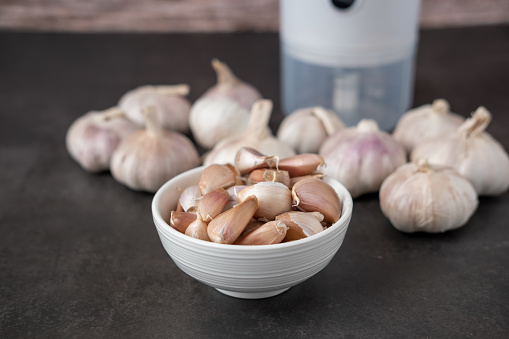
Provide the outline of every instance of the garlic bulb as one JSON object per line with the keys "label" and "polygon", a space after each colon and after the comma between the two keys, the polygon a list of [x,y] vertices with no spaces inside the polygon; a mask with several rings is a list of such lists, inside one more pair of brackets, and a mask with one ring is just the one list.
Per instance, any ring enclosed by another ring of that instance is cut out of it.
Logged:
{"label": "garlic bulb", "polygon": [[292,148],[273,136],[268,126],[272,109],[272,100],[263,99],[258,101],[254,104],[250,115],[248,128],[244,133],[239,136],[235,136],[224,139],[215,146],[207,156],[204,161],[205,166],[215,163],[235,163],[237,151],[243,147],[250,147],[263,154],[268,154],[282,158],[289,157],[296,154]]}
{"label": "garlic bulb", "polygon": [[132,90],[124,94],[119,101],[118,105],[125,113],[128,118],[141,126],[144,126],[145,120],[142,111],[146,107],[151,106],[155,107],[156,112],[159,123],[165,129],[186,133],[189,131],[189,113],[191,104],[185,97],[189,92],[189,86],[185,84],[176,85],[142,86]]}
{"label": "garlic bulb", "polygon": [[124,113],[116,106],[104,111],[92,111],[80,117],[72,123],[67,132],[66,137],[66,146],[68,151],[72,158],[76,161],[86,170],[90,172],[97,172],[109,169],[111,155],[122,139],[139,129],[137,125],[125,118]]}
{"label": "garlic bulb", "polygon": [[414,149],[411,154],[411,159],[427,158],[430,163],[453,167],[459,173],[471,181],[479,195],[493,196],[503,194],[509,187],[509,157],[503,146],[490,135],[484,131],[490,122],[491,114],[483,107],[479,107],[472,116],[468,119],[450,136],[425,142]]}
{"label": "garlic bulb", "polygon": [[240,134],[246,130],[249,118],[249,111],[254,103],[261,98],[260,93],[252,86],[238,79],[226,64],[214,58],[212,65],[217,74],[217,84],[209,89],[192,105],[189,120],[190,127],[196,142],[203,147],[209,149],[215,145],[221,140],[227,137]]}
{"label": "garlic bulb", "polygon": [[419,144],[425,141],[450,135],[462,124],[465,119],[461,116],[449,111],[449,103],[443,99],[436,99],[431,106],[429,104],[418,107],[409,111],[400,118],[393,133],[393,138],[401,144],[408,153]]}
{"label": "garlic bulb", "polygon": [[134,133],[123,140],[113,154],[111,161],[111,172],[115,179],[133,189],[154,192],[158,189],[168,180],[176,175],[199,165],[199,159],[198,154],[190,140],[183,135],[165,130],[158,123],[154,107],[150,107],[144,110],[146,121],[146,129]]}
{"label": "garlic bulb", "polygon": [[461,227],[467,222],[475,211],[478,205],[477,193],[471,183],[451,168],[431,165],[424,159],[420,159],[415,162],[402,165],[384,181],[380,189],[380,206],[383,213],[391,222],[394,227],[403,232],[415,232],[420,231],[434,233],[443,232]]}
{"label": "garlic bulb", "polygon": [[365,119],[359,122],[357,126],[339,131],[325,140],[320,149],[320,154],[324,158],[326,166],[321,170],[326,174],[340,181],[350,192],[353,198],[362,194],[378,191],[384,179],[398,167],[406,162],[406,156],[403,147],[384,131],[379,130],[377,123],[373,120]]}
{"label": "garlic bulb", "polygon": [[278,138],[293,148],[298,153],[317,153],[323,141],[338,130],[345,127],[343,123],[333,111],[327,110],[321,107],[314,107],[296,110],[282,120],[277,133]]}

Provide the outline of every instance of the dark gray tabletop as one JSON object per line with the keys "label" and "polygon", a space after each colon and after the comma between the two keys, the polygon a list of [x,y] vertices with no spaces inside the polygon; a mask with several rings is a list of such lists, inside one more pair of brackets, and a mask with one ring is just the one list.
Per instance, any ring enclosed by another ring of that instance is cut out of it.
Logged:
{"label": "dark gray tabletop", "polygon": [[[152,194],[134,192],[114,181],[109,174],[90,175],[81,169],[67,154],[64,142],[66,130],[73,120],[87,111],[112,107],[124,92],[139,85],[189,82],[193,101],[215,81],[209,62],[214,56],[227,61],[239,76],[251,82],[276,103],[271,122],[274,131],[282,118],[279,107],[279,43],[277,34],[161,34],[91,35],[0,32],[0,337],[206,337],[371,338],[501,338],[509,336],[509,192],[495,198],[482,198],[477,211],[465,228],[439,235],[400,233],[382,216],[376,194],[355,200],[353,217],[343,245],[330,264],[320,273],[277,297],[259,300],[244,300],[228,297],[182,273],[164,251],[153,224],[150,209]],[[448,99],[453,110],[465,116],[483,104],[494,114],[488,131],[509,150],[509,26],[422,31],[416,73],[414,107],[441,97]]]}

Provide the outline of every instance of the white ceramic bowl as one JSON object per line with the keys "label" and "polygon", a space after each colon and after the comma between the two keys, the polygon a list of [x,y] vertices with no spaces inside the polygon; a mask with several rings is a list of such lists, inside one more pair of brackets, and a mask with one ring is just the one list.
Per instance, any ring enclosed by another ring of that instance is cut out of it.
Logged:
{"label": "white ceramic bowl", "polygon": [[327,177],[323,178],[336,190],[343,203],[342,215],[338,222],[322,232],[307,238],[292,242],[270,245],[244,246],[212,243],[192,238],[177,231],[169,225],[170,212],[176,208],[181,189],[197,184],[204,167],[199,167],[176,176],[161,187],[155,195],[152,204],[153,219],[164,248],[179,268],[194,278],[215,288],[222,293],[235,297],[253,299],[270,297],[281,293],[316,274],[326,266],[341,246],[351,218],[353,204],[351,196],[345,187],[335,180]]}

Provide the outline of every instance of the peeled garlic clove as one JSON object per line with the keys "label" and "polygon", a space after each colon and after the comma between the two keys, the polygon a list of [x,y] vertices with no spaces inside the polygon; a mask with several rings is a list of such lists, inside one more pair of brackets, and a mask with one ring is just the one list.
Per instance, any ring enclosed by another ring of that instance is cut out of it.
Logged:
{"label": "peeled garlic clove", "polygon": [[166,129],[186,134],[189,130],[189,115],[191,104],[185,97],[189,92],[189,86],[185,84],[174,85],[142,86],[129,91],[123,95],[119,101],[118,105],[125,113],[128,118],[143,127],[145,123],[145,119],[141,111],[149,106],[154,107],[160,125]]}
{"label": "peeled garlic clove", "polygon": [[401,166],[392,174],[385,179],[380,190],[380,206],[383,213],[391,222],[394,227],[403,232],[416,232],[420,231],[434,233],[443,232],[461,227],[468,221],[478,206],[477,194],[471,183],[451,168],[431,165],[424,159],[420,159],[416,162],[410,163]]}
{"label": "peeled garlic clove", "polygon": [[471,181],[479,195],[494,196],[504,193],[509,187],[509,156],[501,144],[485,131],[491,120],[491,114],[483,107],[479,107],[472,116],[468,119],[450,136],[425,142],[415,148],[410,155],[413,161],[422,158],[427,158],[428,162],[433,164],[452,167],[459,173]]}
{"label": "peeled garlic clove", "polygon": [[292,200],[291,191],[284,184],[276,182],[260,182],[254,185],[249,186],[237,193],[237,197],[240,202],[247,200],[251,196],[256,196],[259,206],[254,216],[258,218],[266,218],[269,220],[273,219],[278,215],[291,210],[292,204]]}
{"label": "peeled garlic clove", "polygon": [[303,176],[308,175],[320,169],[324,165],[324,161],[323,157],[317,154],[307,153],[300,154],[283,159],[280,160],[278,164],[278,169],[287,171],[291,177]]}
{"label": "peeled garlic clove", "polygon": [[254,230],[238,238],[234,244],[239,245],[267,245],[280,243],[285,237],[288,228],[283,222],[279,221],[270,221],[258,227]]}
{"label": "peeled garlic clove", "polygon": [[229,200],[230,196],[227,191],[222,188],[218,188],[211,191],[207,193],[201,198],[199,202],[197,211],[203,221],[208,222],[210,221],[222,212],[225,206]]}
{"label": "peeled garlic clove", "polygon": [[122,111],[116,106],[104,111],[92,111],[80,117],[72,123],[67,132],[66,137],[66,146],[68,151],[72,158],[80,164],[82,168],[90,172],[108,171],[112,154],[122,139],[126,137],[139,129],[139,127],[127,119]]}
{"label": "peeled garlic clove", "polygon": [[210,241],[207,231],[208,224],[198,215],[195,221],[192,222],[187,228],[185,232],[185,234],[194,238],[206,241]]}
{"label": "peeled garlic clove", "polygon": [[189,139],[183,135],[165,130],[158,123],[154,108],[148,108],[144,111],[146,116],[146,129],[134,133],[125,138],[113,153],[111,161],[111,173],[116,180],[135,190],[142,190],[150,192],[154,192],[162,186],[166,181],[183,172],[199,165],[198,153]]}
{"label": "peeled garlic clove", "polygon": [[245,175],[251,172],[256,169],[263,168],[267,168],[276,167],[278,163],[279,159],[277,156],[267,156],[250,147],[241,147],[236,154],[234,164],[235,162],[235,167],[241,175]]}
{"label": "peeled garlic clove", "polygon": [[363,194],[378,191],[384,179],[398,167],[406,162],[406,155],[403,147],[384,131],[379,130],[378,125],[374,120],[364,119],[355,127],[339,131],[325,140],[320,149],[320,153],[327,165],[322,169],[323,173],[334,178],[343,184],[349,191],[353,198]]}
{"label": "peeled garlic clove", "polygon": [[185,233],[187,228],[192,222],[196,220],[197,216],[195,213],[172,211],[170,217],[170,223],[169,223],[171,227],[182,233]]}
{"label": "peeled garlic clove", "polygon": [[188,187],[181,192],[181,194],[179,198],[179,203],[183,210],[187,212],[187,211],[194,210],[197,208],[199,200],[201,199],[202,195],[201,191],[198,185],[193,185]]}
{"label": "peeled garlic clove", "polygon": [[205,194],[217,188],[227,188],[236,184],[237,180],[236,178],[236,174],[229,165],[225,165],[213,164],[206,167],[202,173],[200,178],[199,185],[202,194]]}
{"label": "peeled garlic clove", "polygon": [[293,148],[298,153],[317,153],[322,143],[328,136],[345,127],[343,123],[333,111],[327,110],[322,107],[312,107],[298,110],[285,117],[281,123],[277,133],[278,138]]}
{"label": "peeled garlic clove", "polygon": [[254,196],[252,196],[247,199],[236,206],[222,213],[209,222],[207,230],[209,238],[214,242],[219,243],[231,244],[236,240],[251,220],[258,207],[258,199]]}
{"label": "peeled garlic clove", "polygon": [[323,213],[315,212],[310,212],[290,211],[277,216],[275,219],[281,221],[288,226],[288,230],[286,235],[283,241],[292,241],[311,236],[325,230],[321,223],[324,219]]}
{"label": "peeled garlic clove", "polygon": [[309,212],[319,212],[324,216],[324,220],[333,223],[337,222],[341,216],[342,204],[337,194],[333,188],[321,179],[311,178],[298,181],[292,188],[291,195],[292,193],[293,203],[299,210]]}
{"label": "peeled garlic clove", "polygon": [[409,111],[401,117],[397,124],[393,133],[393,138],[397,141],[404,147],[406,152],[409,153],[419,144],[426,141],[448,136],[453,133],[461,125],[465,119],[460,115],[450,112],[449,103],[443,99],[436,99],[431,105],[427,104],[413,109]]}
{"label": "peeled garlic clove", "polygon": [[235,163],[235,159],[238,151],[243,147],[250,147],[262,154],[270,154],[280,158],[284,158],[295,155],[295,151],[289,146],[285,144],[273,136],[268,125],[272,109],[272,100],[258,100],[253,106],[250,114],[248,129],[240,135],[226,138],[218,143],[214,147],[206,157],[204,161],[205,165],[216,163]]}
{"label": "peeled garlic clove", "polygon": [[224,138],[243,133],[247,129],[249,118],[249,111],[254,102],[260,99],[261,95],[253,86],[238,79],[226,64],[216,59],[212,59],[212,66],[217,74],[217,84],[205,92],[193,105],[191,109],[189,123],[195,139],[202,147],[209,149],[211,148]]}

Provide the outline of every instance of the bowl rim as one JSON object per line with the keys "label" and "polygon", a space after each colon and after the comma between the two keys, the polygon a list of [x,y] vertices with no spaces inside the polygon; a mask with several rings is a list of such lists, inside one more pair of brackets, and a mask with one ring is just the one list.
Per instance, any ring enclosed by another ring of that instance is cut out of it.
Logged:
{"label": "bowl rim", "polygon": [[163,184],[157,191],[152,199],[151,208],[154,222],[158,232],[168,232],[173,236],[195,245],[200,246],[213,248],[217,250],[249,252],[252,251],[266,251],[279,250],[285,248],[292,248],[302,246],[311,242],[315,242],[331,233],[335,231],[341,232],[341,228],[347,228],[351,219],[353,208],[353,200],[349,192],[344,185],[337,180],[324,174],[323,180],[334,182],[336,187],[333,187],[342,198],[342,212],[339,220],[328,228],[321,232],[305,238],[294,241],[276,244],[264,245],[242,245],[224,244],[205,241],[188,236],[176,230],[172,227],[164,220],[159,212],[158,207],[159,203],[169,187],[183,178],[190,175],[194,175],[198,172],[202,172],[207,166],[200,166],[184,172],[174,177]]}

